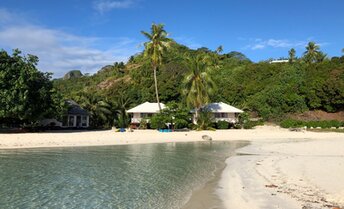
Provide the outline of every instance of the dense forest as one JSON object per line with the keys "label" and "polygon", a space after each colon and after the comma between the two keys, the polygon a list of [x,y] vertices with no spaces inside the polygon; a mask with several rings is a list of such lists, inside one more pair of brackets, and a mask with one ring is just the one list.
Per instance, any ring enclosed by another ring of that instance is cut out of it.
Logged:
{"label": "dense forest", "polygon": [[[323,110],[327,112],[334,112],[343,110],[344,104],[344,56],[338,57],[328,57],[315,43],[311,42],[307,45],[302,57],[296,57],[294,48],[290,50],[287,62],[272,63],[268,60],[255,63],[249,60],[244,54],[234,51],[225,54],[221,46],[214,51],[204,47],[194,50],[165,37],[163,28],[160,24],[161,41],[169,42],[158,54],[149,44],[155,42],[149,39],[149,33],[145,34],[148,39],[143,52],[131,56],[127,63],[117,62],[112,65],[105,66],[93,75],[84,75],[78,70],[71,71],[62,78],[52,80],[52,86],[45,84],[46,91],[53,92],[55,96],[49,96],[48,100],[42,96],[43,101],[55,101],[57,112],[61,112],[63,102],[56,102],[57,98],[74,100],[90,112],[93,126],[98,127],[110,126],[118,119],[127,120],[126,110],[145,101],[156,102],[157,97],[153,69],[156,74],[156,78],[160,102],[174,104],[183,109],[190,108],[197,108],[209,102],[225,102],[258,116],[264,120],[279,121],[286,118],[289,113],[299,113],[311,110]],[[24,97],[18,93],[10,93],[8,89],[9,76],[16,74],[8,72],[10,64],[5,65],[6,59],[16,59],[18,52],[11,57],[3,50],[1,56],[0,82],[1,96],[0,105],[9,109],[0,110],[0,120],[8,119],[11,114],[22,115],[20,111],[27,107],[18,107],[12,102],[22,102],[15,99]],[[198,78],[203,89],[199,91],[191,89]],[[37,61],[30,57],[25,62],[33,68]],[[51,75],[36,74],[44,83]],[[152,27],[151,35],[155,32]],[[33,110],[33,115],[38,115]],[[38,100],[34,102],[42,102]]]}

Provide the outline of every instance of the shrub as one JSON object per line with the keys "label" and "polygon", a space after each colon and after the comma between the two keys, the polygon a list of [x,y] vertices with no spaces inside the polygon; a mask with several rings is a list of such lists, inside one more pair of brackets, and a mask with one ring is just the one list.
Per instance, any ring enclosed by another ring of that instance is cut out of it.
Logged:
{"label": "shrub", "polygon": [[308,128],[315,127],[313,128],[320,127],[324,129],[325,129],[333,127],[337,127],[336,128],[340,127],[344,125],[344,122],[336,121],[337,120],[325,121],[327,120],[319,121],[303,121],[290,119],[286,119],[280,123],[280,126],[284,128],[293,128],[306,127]]}
{"label": "shrub", "polygon": [[218,121],[216,125],[217,128],[220,129],[228,129],[229,127],[229,122],[225,121]]}
{"label": "shrub", "polygon": [[150,124],[151,128],[156,129],[163,129],[167,128],[166,123],[168,122],[167,118],[165,114],[159,113],[161,114],[156,114],[152,116],[150,120]]}
{"label": "shrub", "polygon": [[139,129],[147,129],[148,127],[147,119],[142,119],[140,122]]}
{"label": "shrub", "polygon": [[301,121],[291,119],[287,119],[283,121],[280,124],[281,127],[284,128],[294,128],[303,127],[304,125],[305,124]]}

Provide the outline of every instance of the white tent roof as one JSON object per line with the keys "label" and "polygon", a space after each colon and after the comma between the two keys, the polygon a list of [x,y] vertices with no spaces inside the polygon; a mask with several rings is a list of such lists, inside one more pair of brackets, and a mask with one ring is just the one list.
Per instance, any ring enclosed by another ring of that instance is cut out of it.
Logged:
{"label": "white tent roof", "polygon": [[205,108],[209,110],[210,112],[221,113],[243,113],[243,111],[237,108],[222,102],[218,103],[211,103],[205,106]]}
{"label": "white tent roof", "polygon": [[[127,113],[158,113],[159,111],[158,103],[155,103],[145,102],[127,111]],[[164,107],[166,106],[162,103],[160,103],[162,109],[166,108]]]}

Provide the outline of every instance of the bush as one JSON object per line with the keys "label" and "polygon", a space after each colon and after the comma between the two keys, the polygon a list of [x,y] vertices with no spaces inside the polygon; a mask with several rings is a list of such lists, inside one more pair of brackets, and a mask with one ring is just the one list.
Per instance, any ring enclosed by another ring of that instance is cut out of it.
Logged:
{"label": "bush", "polygon": [[218,121],[216,125],[217,129],[228,129],[230,124],[228,123],[230,122],[224,121]]}
{"label": "bush", "polygon": [[283,121],[280,124],[281,127],[284,128],[297,128],[305,126],[303,125],[305,124],[301,121],[291,119],[287,119]]}
{"label": "bush", "polygon": [[286,119],[280,123],[280,126],[283,128],[296,128],[305,127],[309,128],[314,127],[312,128],[320,127],[324,129],[327,129],[332,127],[336,127],[336,128],[340,127],[344,125],[344,122],[336,121],[337,120],[325,121],[303,121],[290,119]]}
{"label": "bush", "polygon": [[140,122],[139,129],[147,129],[148,127],[147,119],[142,119]]}
{"label": "bush", "polygon": [[150,120],[150,124],[151,128],[156,129],[163,129],[167,128],[166,123],[168,122],[167,118],[164,114],[158,113],[160,114],[156,114],[152,116]]}

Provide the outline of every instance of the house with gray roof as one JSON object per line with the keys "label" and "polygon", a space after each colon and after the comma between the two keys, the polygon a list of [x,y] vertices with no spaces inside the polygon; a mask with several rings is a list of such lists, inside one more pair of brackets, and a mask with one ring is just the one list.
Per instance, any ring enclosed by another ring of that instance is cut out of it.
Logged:
{"label": "house with gray roof", "polygon": [[71,100],[67,100],[66,103],[68,107],[68,109],[67,113],[63,117],[62,127],[65,128],[88,128],[89,126],[89,113],[84,109],[79,106],[75,101]]}

